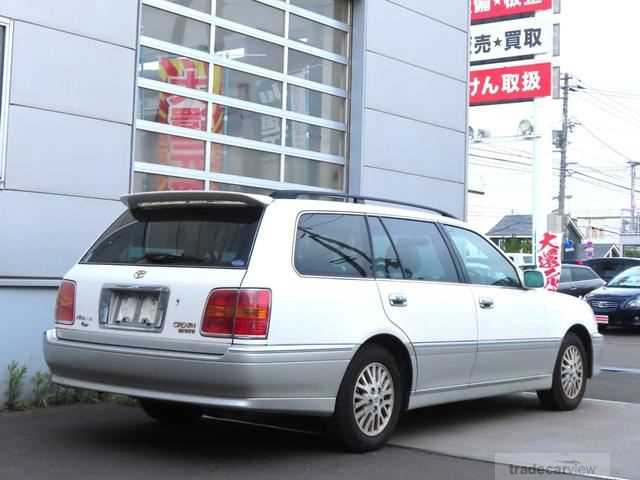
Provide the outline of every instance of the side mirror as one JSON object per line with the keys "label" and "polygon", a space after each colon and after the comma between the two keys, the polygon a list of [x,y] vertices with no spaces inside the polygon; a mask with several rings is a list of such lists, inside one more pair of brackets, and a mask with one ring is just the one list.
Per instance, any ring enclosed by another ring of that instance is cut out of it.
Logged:
{"label": "side mirror", "polygon": [[532,289],[544,288],[545,284],[545,278],[541,271],[535,270],[529,270],[524,272],[524,281],[525,287]]}

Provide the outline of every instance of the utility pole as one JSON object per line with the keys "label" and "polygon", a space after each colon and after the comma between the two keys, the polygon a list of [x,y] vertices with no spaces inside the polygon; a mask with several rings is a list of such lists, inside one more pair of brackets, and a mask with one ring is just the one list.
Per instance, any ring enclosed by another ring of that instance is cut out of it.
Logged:
{"label": "utility pole", "polygon": [[636,182],[637,178],[636,171],[637,168],[640,164],[640,162],[629,162],[631,170],[631,191],[630,206],[631,214],[632,230],[635,235],[639,232],[639,227],[637,219],[636,196]]}
{"label": "utility pole", "polygon": [[560,177],[558,201],[558,213],[561,219],[563,226],[563,233],[566,227],[564,220],[566,205],[566,194],[567,166],[568,166],[567,159],[569,124],[569,95],[570,89],[569,82],[571,78],[569,74],[565,73],[562,80],[563,104],[563,114],[562,135],[560,149],[561,154],[560,171]]}

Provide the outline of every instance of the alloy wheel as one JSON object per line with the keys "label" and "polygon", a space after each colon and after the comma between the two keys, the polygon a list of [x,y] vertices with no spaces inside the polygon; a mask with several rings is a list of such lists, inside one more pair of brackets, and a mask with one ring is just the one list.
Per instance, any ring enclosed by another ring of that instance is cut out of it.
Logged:
{"label": "alloy wheel", "polygon": [[353,398],[353,411],[356,422],[361,432],[368,436],[376,436],[383,432],[389,423],[393,413],[395,395],[393,377],[385,365],[375,362],[368,365],[362,370],[356,381]]}
{"label": "alloy wheel", "polygon": [[574,345],[570,345],[565,351],[562,358],[561,369],[561,382],[563,391],[568,398],[572,400],[578,397],[581,391],[584,380],[584,369],[582,356],[580,350]]}

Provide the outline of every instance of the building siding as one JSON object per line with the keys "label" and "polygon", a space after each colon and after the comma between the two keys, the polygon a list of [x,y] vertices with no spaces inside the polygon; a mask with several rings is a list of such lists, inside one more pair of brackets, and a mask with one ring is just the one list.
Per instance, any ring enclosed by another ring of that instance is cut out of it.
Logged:
{"label": "building siding", "polygon": [[[0,372],[11,359],[26,364],[32,373],[44,367],[41,349],[41,333],[52,324],[56,283],[91,243],[124,208],[117,198],[129,190],[131,173],[137,34],[139,7],[137,0],[7,0],[0,2],[0,16],[14,20],[13,57],[4,184],[0,186],[0,224],[4,229],[0,241],[0,336],[8,346],[0,355]],[[349,148],[349,191],[432,205],[463,217],[465,209],[466,173],[466,120],[468,1],[428,2],[421,0],[354,0]]]}
{"label": "building siding", "polygon": [[423,2],[380,0],[356,3],[354,25],[354,76],[360,83],[354,83],[351,148],[351,177],[358,180],[350,183],[352,189],[366,195],[385,197],[425,204],[445,209],[462,218],[465,214],[466,190],[466,163],[468,2]]}

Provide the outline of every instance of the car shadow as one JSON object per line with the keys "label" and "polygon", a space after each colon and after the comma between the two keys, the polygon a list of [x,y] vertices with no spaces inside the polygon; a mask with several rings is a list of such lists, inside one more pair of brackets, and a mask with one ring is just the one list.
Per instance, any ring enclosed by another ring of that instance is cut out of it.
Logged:
{"label": "car shadow", "polygon": [[[197,462],[214,459],[224,459],[226,464],[243,463],[251,459],[279,458],[286,451],[288,456],[314,453],[320,456],[339,453],[340,449],[328,433],[327,420],[311,417],[268,415],[243,415],[230,412],[211,412],[218,417],[205,417],[194,424],[182,425],[164,425],[147,418],[140,410],[131,409],[124,421],[104,424],[85,423],[82,431],[75,433],[75,440],[107,451],[114,448],[151,460],[159,460],[179,453],[183,459]],[[520,416],[539,411],[540,407],[534,394],[504,396],[424,408],[407,412],[401,417],[397,433],[402,434],[417,432],[428,434],[445,429],[449,431],[464,430],[475,423],[489,419],[503,419],[516,415]]]}
{"label": "car shadow", "polygon": [[272,417],[270,425],[252,424],[241,421],[222,420],[206,417],[192,424],[178,425],[168,425],[159,423],[142,415],[136,415],[136,420],[122,424],[104,425],[86,425],[80,437],[83,443],[91,442],[95,446],[107,450],[111,449],[124,450],[131,454],[142,456],[149,460],[161,460],[178,454],[182,459],[197,463],[214,459],[224,459],[227,464],[236,462],[243,463],[252,458],[268,459],[270,455],[285,451],[290,454],[328,451],[330,445],[322,430],[292,430],[285,421],[276,422]]}
{"label": "car shadow", "polygon": [[520,417],[538,414],[541,408],[537,396],[533,393],[525,393],[493,397],[483,399],[459,402],[413,410],[405,413],[401,418],[398,429],[398,434],[409,434],[419,431],[423,433],[436,433],[442,430],[453,431],[466,429],[477,423],[484,423],[488,421],[499,421],[516,416]]}

